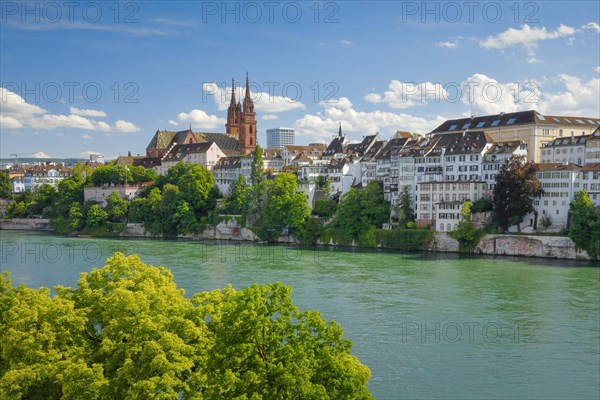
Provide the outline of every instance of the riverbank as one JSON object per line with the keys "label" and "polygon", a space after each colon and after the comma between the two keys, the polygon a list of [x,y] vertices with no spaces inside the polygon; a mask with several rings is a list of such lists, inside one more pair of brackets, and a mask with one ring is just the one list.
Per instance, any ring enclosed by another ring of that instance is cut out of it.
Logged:
{"label": "riverbank", "polygon": [[[576,249],[572,240],[567,237],[557,236],[518,235],[510,234],[486,234],[480,241],[474,250],[473,254],[497,256],[509,256],[589,261],[590,257],[586,251]],[[240,227],[233,220],[208,227],[200,234],[183,235],[181,238],[198,241],[207,240],[242,241],[247,242],[261,242],[260,238],[248,228]],[[15,230],[52,231],[49,220],[45,219],[14,219],[12,220],[0,220],[0,230]],[[427,247],[420,251],[459,253],[459,242],[442,232],[436,232]],[[128,223],[126,228],[120,233],[104,235],[110,237],[143,238],[153,238],[153,236],[146,232],[143,223]],[[278,238],[277,242],[287,244],[301,244],[294,235],[286,235]],[[338,243],[330,242],[328,246],[338,246]],[[360,248],[355,242],[349,247]],[[389,248],[383,246],[379,243],[376,248]],[[401,245],[395,250],[403,250]]]}

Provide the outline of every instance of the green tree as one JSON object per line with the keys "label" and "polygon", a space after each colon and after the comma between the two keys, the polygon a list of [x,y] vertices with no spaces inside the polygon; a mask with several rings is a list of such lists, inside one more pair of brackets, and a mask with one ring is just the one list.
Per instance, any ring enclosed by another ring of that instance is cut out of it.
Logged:
{"label": "green tree", "polygon": [[128,214],[129,206],[129,202],[125,199],[121,198],[117,192],[112,192],[107,199],[107,204],[105,210],[108,215],[108,219],[113,222],[126,222]]}
{"label": "green tree", "polygon": [[250,189],[246,183],[245,177],[241,174],[234,183],[232,187],[229,195],[226,201],[227,203],[227,212],[234,214],[238,214],[244,217],[247,213],[249,207],[250,195]]}
{"label": "green tree", "polygon": [[108,218],[107,212],[102,209],[98,204],[92,204],[87,212],[86,223],[87,227],[96,227],[100,226],[104,224]]}
{"label": "green tree", "polygon": [[536,168],[535,164],[531,162],[526,162],[525,156],[514,156],[509,159],[501,168],[496,178],[496,185],[493,196],[494,210],[495,220],[505,232],[510,226],[517,225],[520,232],[520,225],[526,215],[534,211],[534,198],[540,197],[543,193],[543,189],[536,175]]}
{"label": "green tree", "polygon": [[212,174],[206,167],[196,164],[188,165],[187,171],[178,180],[177,185],[182,196],[186,200],[196,213],[205,215],[208,211],[209,199],[211,195],[211,191],[214,186],[214,179]]}
{"label": "green tree", "polygon": [[70,232],[81,230],[85,224],[84,213],[83,207],[80,203],[72,202],[70,207],[68,216],[69,230]]}
{"label": "green tree", "polygon": [[459,251],[464,252],[473,252],[477,246],[483,234],[480,230],[477,229],[471,218],[471,210],[474,203],[467,201],[463,203],[461,210],[461,220],[458,224],[457,229],[448,234],[459,242]]}
{"label": "green tree", "polygon": [[137,256],[126,257],[116,252],[103,268],[82,274],[75,289],[55,287],[57,295],[51,297],[48,289],[13,288],[5,272],[0,277],[0,399],[89,400],[112,399],[204,399],[227,398],[250,399],[371,399],[366,386],[371,372],[350,353],[352,343],[343,337],[343,331],[334,321],[327,322],[315,311],[300,311],[291,302],[291,288],[279,284],[257,285],[238,291],[231,288],[195,294],[190,298],[176,286],[169,269],[144,265]]}
{"label": "green tree", "polygon": [[570,206],[569,216],[570,222],[568,237],[572,239],[576,247],[580,249],[585,249],[592,258],[598,258],[600,251],[600,209],[594,206],[585,189],[582,189],[575,197]]}
{"label": "green tree", "polygon": [[7,207],[7,217],[10,218],[21,218],[27,216],[27,206],[25,202],[21,201],[15,201],[10,203]]}
{"label": "green tree", "polygon": [[[371,397],[365,386],[370,376],[369,370],[350,354],[351,342],[342,338],[342,329],[334,322],[326,323],[318,312],[310,311],[300,312],[291,302],[291,288],[277,283],[264,286],[254,285],[241,291],[236,291],[231,287],[193,296],[193,302],[204,310],[203,316],[208,322],[209,331],[214,335],[214,344],[208,351],[206,398],[324,399],[367,399]],[[244,328],[232,331],[231,326]]]}
{"label": "green tree", "polygon": [[35,191],[33,197],[33,202],[28,205],[28,211],[29,215],[41,215],[45,217],[49,217],[53,215],[54,211],[54,207],[56,203],[58,195],[56,189],[52,186],[48,184],[44,184]]}
{"label": "green tree", "polygon": [[264,184],[264,165],[262,148],[258,145],[257,145],[253,154],[253,162],[251,168],[251,187],[249,197],[249,214],[260,214],[262,199],[265,191]]}
{"label": "green tree", "polygon": [[273,181],[269,181],[266,187],[266,194],[265,203],[269,207],[263,207],[261,224],[266,227],[275,226],[286,226],[296,229],[302,226],[310,214],[310,208],[303,193],[297,193],[297,186],[296,175],[289,173],[279,173]]}
{"label": "green tree", "polygon": [[414,211],[411,205],[412,203],[411,194],[408,186],[402,186],[402,190],[396,204],[395,210],[395,215],[400,227],[402,228],[406,227],[409,222],[414,222]]}
{"label": "green tree", "polygon": [[11,179],[7,173],[0,172],[0,198],[10,198],[12,195],[12,189],[13,191]]}
{"label": "green tree", "polygon": [[381,181],[373,181],[361,190],[353,188],[343,196],[338,206],[334,222],[332,228],[337,231],[336,241],[343,243],[349,243],[354,239],[359,240],[359,244],[371,245],[375,237],[374,232],[372,228],[380,228],[382,224],[389,220],[390,208],[390,204],[384,200],[383,185]]}
{"label": "green tree", "polygon": [[471,209],[473,213],[480,213],[484,212],[493,211],[493,202],[491,198],[485,197],[481,197],[481,198],[475,201]]}

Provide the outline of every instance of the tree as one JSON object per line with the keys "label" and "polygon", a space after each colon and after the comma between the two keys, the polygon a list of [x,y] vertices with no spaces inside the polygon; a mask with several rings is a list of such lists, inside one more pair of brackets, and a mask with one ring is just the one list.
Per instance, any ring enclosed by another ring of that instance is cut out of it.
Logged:
{"label": "tree", "polygon": [[520,232],[520,224],[525,216],[534,211],[534,198],[539,197],[543,194],[543,190],[539,181],[536,175],[536,168],[535,164],[531,162],[526,162],[525,156],[514,156],[509,159],[501,168],[496,178],[496,185],[493,196],[494,210],[495,220],[505,232],[510,226],[517,225]]}
{"label": "tree", "polygon": [[545,214],[541,217],[540,221],[540,225],[546,230],[552,226],[553,222],[552,218],[547,214]]}
{"label": "tree", "polygon": [[296,175],[289,173],[279,173],[273,181],[269,181],[266,188],[265,204],[269,206],[262,209],[262,225],[266,227],[271,226],[285,226],[293,228],[298,228],[302,226],[310,214],[310,207],[303,193],[297,193],[297,186]]}
{"label": "tree", "polygon": [[85,222],[82,205],[76,202],[72,202],[70,207],[68,217],[68,221],[69,225],[68,227],[70,232],[77,231],[83,228]]}
{"label": "tree", "polygon": [[49,289],[13,288],[6,273],[0,275],[0,381],[0,399],[90,399],[211,399],[215,398],[266,399],[304,398],[317,399],[371,399],[366,387],[371,371],[350,354],[352,343],[342,337],[343,331],[334,321],[326,322],[317,311],[299,311],[291,302],[291,288],[281,284],[257,285],[238,291],[229,286],[222,290],[193,294],[190,299],[176,286],[169,269],[144,265],[138,257],[115,253],[103,267],[81,275],[76,288],[55,287],[57,295],[51,297]]}
{"label": "tree", "polygon": [[53,207],[56,203],[57,197],[57,193],[56,189],[52,186],[48,184],[44,184],[35,191],[33,197],[33,202],[29,204],[28,209],[28,215],[42,215],[46,217],[52,216]]}
{"label": "tree", "polygon": [[368,242],[372,244],[375,231],[371,228],[380,228],[382,224],[389,220],[390,208],[390,204],[384,200],[383,185],[381,181],[373,181],[361,190],[353,188],[343,196],[338,206],[333,226],[338,232],[340,236],[338,242],[343,242],[348,243],[355,239],[360,239],[361,235]]}
{"label": "tree", "polygon": [[459,250],[462,252],[473,252],[477,246],[482,235],[481,231],[477,229],[471,218],[471,210],[474,203],[467,201],[463,203],[461,210],[461,220],[458,224],[457,229],[448,234],[459,242]]}
{"label": "tree", "polygon": [[261,209],[261,202],[264,192],[264,166],[262,148],[258,145],[257,145],[253,154],[253,161],[251,169],[251,186],[249,198],[249,214],[259,214]]}
{"label": "tree", "polygon": [[241,174],[236,180],[231,188],[230,193],[227,199],[228,206],[227,208],[229,213],[242,215],[244,217],[247,213],[249,207],[249,203],[250,189],[246,183],[246,178]]}
{"label": "tree", "polygon": [[409,222],[414,222],[414,211],[411,205],[412,201],[409,186],[405,185],[403,187],[395,208],[395,215],[398,222],[401,228],[406,227]]}
{"label": "tree", "polygon": [[126,222],[129,209],[129,203],[126,199],[121,198],[117,192],[112,192],[107,199],[107,204],[105,210],[108,215],[108,219],[113,222]]}
{"label": "tree", "polygon": [[6,173],[0,173],[0,198],[7,198],[11,197],[13,188],[12,187],[12,183],[10,178],[8,174]]}
{"label": "tree", "polygon": [[592,258],[598,258],[600,251],[600,209],[594,206],[585,189],[582,189],[575,197],[570,206],[569,216],[570,222],[568,237],[572,239],[576,247],[580,249],[585,249]]}
{"label": "tree", "polygon": [[480,213],[484,212],[493,211],[493,202],[491,198],[487,197],[481,197],[473,203],[471,210],[474,213]]}
{"label": "tree", "polygon": [[207,208],[209,198],[211,194],[211,190],[214,185],[214,179],[212,174],[206,167],[196,164],[188,165],[187,171],[181,176],[177,182],[177,185],[181,194],[182,198],[186,200],[193,209],[198,215],[207,213],[208,209]]}
{"label": "tree", "polygon": [[86,225],[89,227],[96,227],[100,226],[104,224],[108,218],[107,212],[100,208],[99,204],[92,204],[88,210],[86,220]]}

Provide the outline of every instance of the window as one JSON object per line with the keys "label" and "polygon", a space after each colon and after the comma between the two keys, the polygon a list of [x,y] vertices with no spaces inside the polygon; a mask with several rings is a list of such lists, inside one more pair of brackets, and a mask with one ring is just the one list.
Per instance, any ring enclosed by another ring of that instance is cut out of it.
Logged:
{"label": "window", "polygon": [[456,129],[457,125],[455,124],[454,124],[450,126],[449,130],[451,131]]}
{"label": "window", "polygon": [[560,120],[557,118],[553,118],[554,122],[559,123],[560,123]]}
{"label": "window", "polygon": [[484,126],[485,125],[485,121],[481,121],[483,122],[479,122],[476,126],[476,128],[480,128]]}
{"label": "window", "polygon": [[580,124],[584,124],[584,122],[580,119],[576,119],[576,123],[577,122]]}
{"label": "window", "polygon": [[536,113],[536,117],[540,120],[545,121],[545,117],[538,113]]}
{"label": "window", "polygon": [[516,122],[516,118],[512,118],[507,121],[507,125],[511,125],[514,124],[515,120]]}
{"label": "window", "polygon": [[495,127],[496,126],[500,123],[500,120],[496,120],[492,122],[491,125],[491,126]]}
{"label": "window", "polygon": [[462,129],[468,129],[471,125],[471,123],[467,123],[463,125]]}

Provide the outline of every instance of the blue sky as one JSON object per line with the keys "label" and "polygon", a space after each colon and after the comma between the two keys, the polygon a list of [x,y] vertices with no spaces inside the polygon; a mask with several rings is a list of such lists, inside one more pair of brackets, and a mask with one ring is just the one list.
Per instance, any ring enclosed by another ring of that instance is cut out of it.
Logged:
{"label": "blue sky", "polygon": [[446,119],[536,108],[546,114],[600,117],[600,7],[598,1],[496,2],[276,2],[120,2],[17,2],[2,1],[0,51],[1,120],[0,156],[8,158],[11,153],[46,155],[53,157],[85,157],[94,151],[113,157],[131,151],[142,155],[156,128],[176,130],[187,128],[210,132],[223,132],[232,77],[242,84],[248,70],[258,118],[259,143],[266,145],[266,129],[279,126],[296,128],[298,144],[329,141],[340,122],[351,141],[376,132],[388,139],[397,129],[425,133]]}

